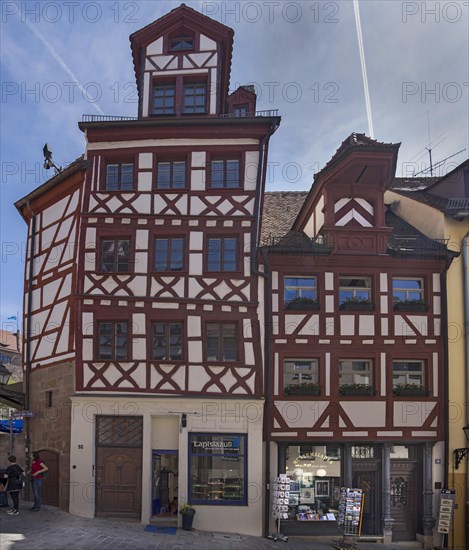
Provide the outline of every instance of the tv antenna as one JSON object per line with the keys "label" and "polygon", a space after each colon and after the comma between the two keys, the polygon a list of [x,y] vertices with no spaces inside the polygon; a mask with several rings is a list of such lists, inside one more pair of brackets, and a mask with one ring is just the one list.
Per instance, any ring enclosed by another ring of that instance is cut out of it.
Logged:
{"label": "tv antenna", "polygon": [[44,161],[44,165],[43,165],[46,170],[48,170],[53,167],[54,169],[55,175],[56,175],[61,172],[63,168],[55,164],[52,159],[52,150],[51,150],[49,145],[46,143],[43,148]]}

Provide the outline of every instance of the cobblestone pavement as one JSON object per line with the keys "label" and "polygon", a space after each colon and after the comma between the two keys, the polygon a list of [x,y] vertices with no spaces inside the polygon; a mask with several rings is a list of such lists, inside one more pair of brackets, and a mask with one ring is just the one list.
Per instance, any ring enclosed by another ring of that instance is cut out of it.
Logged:
{"label": "cobblestone pavement", "polygon": [[[44,506],[39,513],[30,511],[31,504],[23,501],[20,505],[20,515],[6,515],[7,508],[0,508],[0,550],[98,550],[102,549],[117,550],[262,550],[270,549],[301,550],[333,550],[330,541],[325,540],[320,542],[302,538],[290,537],[287,544],[272,541],[265,538],[240,535],[231,535],[225,539],[217,532],[187,531],[178,529],[175,535],[148,532],[144,531],[145,525],[135,522],[101,518],[87,519],[74,516],[53,507]],[[358,543],[360,550],[400,550],[419,547],[416,543],[384,545],[379,543]]]}

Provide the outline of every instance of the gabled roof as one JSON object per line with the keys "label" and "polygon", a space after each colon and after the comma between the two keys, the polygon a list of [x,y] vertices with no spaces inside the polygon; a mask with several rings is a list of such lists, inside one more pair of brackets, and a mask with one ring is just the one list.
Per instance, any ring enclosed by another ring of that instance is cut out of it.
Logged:
{"label": "gabled roof", "polygon": [[262,218],[261,237],[261,245],[268,245],[273,243],[280,237],[285,236],[292,227],[295,220],[309,192],[292,191],[294,192],[266,192],[264,196],[264,202]]}
{"label": "gabled roof", "polygon": [[131,48],[136,79],[138,87],[140,83],[140,48],[145,47],[174,26],[181,25],[198,30],[207,29],[207,32],[220,41],[225,43],[227,58],[227,65],[222,76],[226,79],[228,91],[231,67],[234,31],[229,27],[218,22],[202,14],[198,11],[188,6],[183,3],[163,16],[130,35]]}

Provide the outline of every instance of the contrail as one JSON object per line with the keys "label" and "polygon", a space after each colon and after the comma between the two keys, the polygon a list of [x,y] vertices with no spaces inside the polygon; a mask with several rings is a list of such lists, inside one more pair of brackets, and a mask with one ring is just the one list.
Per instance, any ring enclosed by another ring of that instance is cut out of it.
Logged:
{"label": "contrail", "polygon": [[364,89],[365,97],[365,101],[367,114],[368,126],[369,137],[374,138],[374,133],[372,120],[371,107],[368,82],[366,69],[365,58],[363,43],[363,39],[360,18],[359,7],[358,0],[353,0],[354,11],[360,57]]}
{"label": "contrail", "polygon": [[[76,76],[74,74],[69,68],[65,62],[53,47],[47,40],[40,31],[25,18],[21,21],[25,23],[28,27],[44,45],[59,65],[71,78],[77,85],[79,89],[82,93],[84,98],[88,97],[86,92]],[[99,114],[103,115],[105,114],[99,106],[95,102],[91,102],[92,105]],[[19,12],[16,16],[20,17]]]}

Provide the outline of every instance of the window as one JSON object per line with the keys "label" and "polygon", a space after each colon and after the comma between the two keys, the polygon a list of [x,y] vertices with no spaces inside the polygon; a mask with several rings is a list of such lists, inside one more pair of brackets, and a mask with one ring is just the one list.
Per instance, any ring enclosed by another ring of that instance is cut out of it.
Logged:
{"label": "window", "polygon": [[178,322],[170,323],[152,323],[152,359],[165,360],[182,360],[182,323]]}
{"label": "window", "polygon": [[367,302],[371,301],[371,277],[339,277],[339,304],[341,305],[350,302]]}
{"label": "window", "polygon": [[400,385],[411,385],[424,386],[425,382],[424,369],[424,361],[400,361],[393,361],[393,387]]}
{"label": "window", "polygon": [[166,161],[157,163],[157,172],[156,187],[159,189],[184,189],[186,186],[186,165],[185,161]]}
{"label": "window", "polygon": [[206,113],[206,92],[207,88],[206,83],[188,83],[184,84],[183,112],[186,114]]}
{"label": "window", "polygon": [[157,272],[182,271],[184,266],[184,239],[181,237],[176,237],[172,238],[168,237],[169,238],[155,238],[155,269]]}
{"label": "window", "polygon": [[208,239],[207,266],[207,271],[212,272],[224,272],[237,271],[238,241],[236,237],[212,237]]}
{"label": "window", "polygon": [[164,85],[155,85],[153,89],[153,114],[162,115],[170,115],[175,114],[175,102],[176,90],[174,84],[168,84]]}
{"label": "window", "polygon": [[423,279],[419,278],[393,278],[393,302],[396,303],[403,301],[424,301],[424,296]]}
{"label": "window", "polygon": [[194,37],[186,34],[182,34],[176,37],[170,38],[170,43],[169,47],[170,51],[175,52],[183,50],[192,50],[194,47]]}
{"label": "window", "polygon": [[98,322],[98,335],[99,339],[98,350],[98,359],[103,360],[128,360],[128,322],[120,322],[110,321],[108,322]]}
{"label": "window", "polygon": [[248,116],[248,109],[249,109],[248,105],[237,105],[235,106],[234,107],[234,116],[237,117],[244,117]]}
{"label": "window", "polygon": [[207,323],[206,327],[207,331],[206,346],[206,351],[207,361],[237,361],[237,327],[236,323]]}
{"label": "window", "polygon": [[130,239],[101,239],[101,271],[108,273],[126,273],[130,271]]}
{"label": "window", "polygon": [[283,370],[284,374],[284,392],[287,394],[310,394],[319,395],[318,377],[318,361],[314,359],[286,359],[284,362],[284,366]]}
{"label": "window", "polygon": [[317,305],[317,277],[286,277],[284,281],[284,303],[285,309],[314,309]]}
{"label": "window", "polygon": [[115,191],[133,190],[134,174],[134,163],[114,163],[112,164],[107,164],[106,169],[106,177],[105,190],[110,191]]}
{"label": "window", "polygon": [[369,360],[340,360],[339,365],[339,386],[348,385],[361,385],[372,386],[372,362]]}
{"label": "window", "polygon": [[190,472],[189,487],[189,502],[200,504],[236,504],[243,505],[247,504],[247,443],[245,434],[215,434],[189,433],[189,468]]}
{"label": "window", "polygon": [[222,160],[211,160],[210,188],[240,188],[240,159],[224,159]]}

